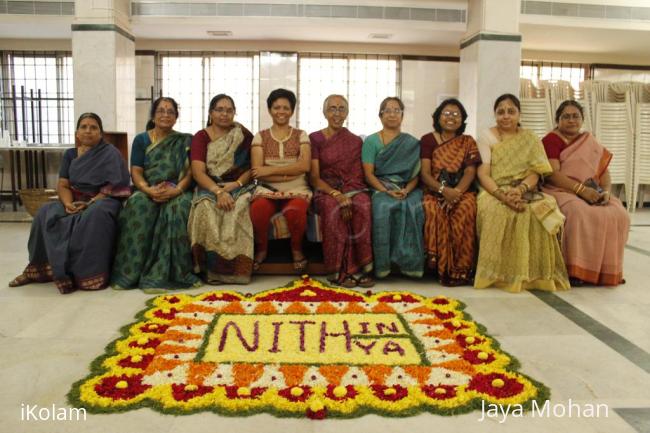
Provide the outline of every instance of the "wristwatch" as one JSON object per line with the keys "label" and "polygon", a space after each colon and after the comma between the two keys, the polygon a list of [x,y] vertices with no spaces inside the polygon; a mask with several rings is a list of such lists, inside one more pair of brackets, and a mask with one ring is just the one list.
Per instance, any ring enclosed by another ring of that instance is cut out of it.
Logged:
{"label": "wristwatch", "polygon": [[446,182],[444,180],[440,182],[441,186],[439,187],[438,192],[440,194],[442,194],[444,189],[445,189],[446,185]]}

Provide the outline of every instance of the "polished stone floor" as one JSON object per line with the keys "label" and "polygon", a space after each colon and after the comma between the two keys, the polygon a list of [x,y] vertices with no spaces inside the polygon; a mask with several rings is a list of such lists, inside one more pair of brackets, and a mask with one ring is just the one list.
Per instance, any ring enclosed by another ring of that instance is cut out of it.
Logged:
{"label": "polished stone floor", "polygon": [[[372,416],[343,421],[331,420],[319,421],[280,419],[265,415],[242,418],[227,418],[208,413],[185,416],[166,416],[147,409],[112,415],[89,415],[85,421],[21,421],[21,404],[64,407],[66,394],[73,382],[85,376],[90,362],[102,353],[106,344],[116,338],[120,327],[130,322],[150,296],[138,290],[126,291],[77,292],[67,296],[59,295],[53,284],[31,285],[19,288],[7,288],[7,282],[22,270],[27,260],[26,245],[30,224],[22,222],[0,222],[0,432],[159,432],[239,432],[392,432],[427,433],[434,432],[588,432],[619,433],[650,432],[650,209],[635,213],[625,257],[625,285],[613,289],[582,287],[560,294],[531,293],[511,294],[496,290],[475,290],[469,287],[445,288],[433,281],[390,278],[380,283],[375,289],[405,289],[427,295],[443,294],[462,300],[475,320],[485,325],[506,350],[521,361],[521,371],[548,385],[552,393],[552,403],[605,404],[610,408],[606,417],[509,418],[501,425],[498,418],[479,421],[481,412],[452,417],[424,415],[401,419]],[[291,277],[257,277],[245,291],[253,292],[285,284]],[[199,293],[210,288],[204,287],[189,292]]]}

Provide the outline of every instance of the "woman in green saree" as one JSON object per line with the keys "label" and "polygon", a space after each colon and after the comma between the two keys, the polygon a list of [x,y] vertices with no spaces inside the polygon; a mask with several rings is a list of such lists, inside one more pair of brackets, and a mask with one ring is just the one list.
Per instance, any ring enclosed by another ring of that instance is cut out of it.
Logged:
{"label": "woman in green saree", "polygon": [[378,278],[386,277],[394,267],[405,275],[412,277],[423,277],[424,257],[423,235],[424,215],[422,205],[422,190],[417,188],[420,170],[420,148],[419,141],[409,134],[401,132],[404,107],[403,101],[396,97],[388,97],[383,100],[380,106],[379,116],[383,126],[382,130],[367,137],[362,146],[362,163],[367,184],[372,188],[372,238],[375,273]]}
{"label": "woman in green saree", "polygon": [[192,195],[190,191],[192,176],[189,167],[189,152],[192,135],[174,131],[173,127],[178,117],[178,105],[172,98],[160,97],[152,105],[147,131],[135,136],[131,153],[131,171],[133,182],[137,190],[128,200],[119,217],[119,238],[111,281],[112,286],[119,289],[137,288],[157,289],[187,288],[201,285],[199,278],[193,274],[190,247],[187,231],[187,223],[191,205]]}

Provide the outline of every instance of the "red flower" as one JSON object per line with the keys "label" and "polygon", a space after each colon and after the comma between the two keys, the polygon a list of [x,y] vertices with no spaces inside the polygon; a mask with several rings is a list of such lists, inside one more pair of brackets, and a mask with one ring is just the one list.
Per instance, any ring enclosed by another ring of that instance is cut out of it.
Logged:
{"label": "red flower", "polygon": [[399,385],[395,385],[390,387],[385,385],[378,385],[374,384],[376,385],[371,385],[371,389],[376,396],[382,400],[391,401],[397,401],[405,398],[408,394],[408,389]]}
{"label": "red flower", "polygon": [[[307,400],[313,393],[310,386],[296,386],[292,387],[285,388],[279,391],[278,390],[278,394],[283,397],[292,402],[302,402]],[[298,389],[298,388],[302,390],[302,394],[298,395],[294,395],[292,392],[292,389]]]}
{"label": "red flower", "polygon": [[437,318],[442,320],[446,320],[451,318],[455,316],[455,314],[454,313],[450,311],[445,313],[435,309],[433,310],[432,310]]}
{"label": "red flower", "polygon": [[437,305],[445,305],[449,304],[449,301],[447,299],[443,298],[437,298],[433,300],[433,303]]}
{"label": "red flower", "polygon": [[[503,374],[497,373],[483,374],[479,373],[473,377],[468,386],[468,389],[473,390],[499,398],[508,398],[521,393],[524,389],[524,385],[516,380],[509,377]],[[501,379],[503,385],[499,387],[494,386],[493,382],[496,379]]]}
{"label": "red flower", "polygon": [[399,294],[401,295],[393,294],[390,294],[382,296],[378,299],[379,302],[396,303],[415,303],[420,301],[409,294]]}
{"label": "red flower", "polygon": [[[452,385],[425,385],[421,387],[422,390],[428,397],[439,400],[443,400],[453,398],[456,396],[456,387]],[[441,391],[436,392],[436,390],[444,390],[444,393],[440,392]]]}
{"label": "red flower", "polygon": [[[291,302],[295,301],[302,302],[307,300],[313,302],[364,302],[364,298],[360,295],[340,292],[328,289],[315,287],[310,285],[302,285],[294,289],[289,290],[276,293],[271,293],[255,299],[258,301],[268,301]],[[315,296],[306,297],[302,293],[307,290],[312,291]]]}
{"label": "red flower", "polygon": [[467,348],[467,347],[480,344],[485,341],[484,339],[477,337],[473,337],[474,339],[473,343],[469,343],[465,340],[468,336],[460,334],[455,336],[455,338],[458,344],[463,348]]}
{"label": "red flower", "polygon": [[142,332],[151,333],[163,334],[168,328],[170,326],[166,325],[165,325],[149,323],[149,324],[144,325],[139,328]]}
{"label": "red flower", "polygon": [[150,388],[150,385],[141,384],[142,375],[126,376],[128,375],[122,375],[120,376],[110,376],[103,379],[100,383],[95,386],[95,391],[98,395],[116,400],[127,400],[135,397]]}
{"label": "red flower", "polygon": [[325,396],[328,398],[337,401],[341,401],[349,399],[356,397],[358,393],[353,385],[349,385],[345,386],[346,394],[340,397],[339,397],[334,394],[334,389],[338,387],[332,384],[328,385]]}
{"label": "red flower", "polygon": [[463,356],[464,359],[474,365],[481,364],[486,364],[490,363],[494,361],[495,357],[492,353],[488,353],[486,359],[479,358],[479,354],[483,352],[479,350],[465,350]]}
{"label": "red flower", "polygon": [[450,321],[446,321],[448,322],[443,322],[443,326],[450,331],[455,331],[468,328],[468,326],[464,324],[461,323],[460,326],[457,327],[453,325]]}
{"label": "red flower", "polygon": [[172,384],[172,394],[175,400],[180,401],[187,401],[196,397],[204,395],[211,392],[214,388],[212,386],[208,386],[198,385],[197,389],[187,390],[186,388],[187,384]]}
{"label": "red flower", "polygon": [[154,312],[155,317],[167,320],[171,320],[175,318],[176,313],[180,311],[174,308],[170,308],[172,309],[168,309],[167,308],[168,312],[163,312],[163,309],[159,309]]}
{"label": "red flower", "polygon": [[161,341],[157,339],[153,338],[153,339],[148,338],[146,343],[144,344],[140,344],[139,345],[138,340],[133,341],[129,343],[129,347],[136,348],[134,347],[143,348],[155,348],[162,343],[161,342]]}
{"label": "red flower", "polygon": [[[153,354],[149,354],[145,355],[133,355],[122,359],[117,363],[122,367],[145,369],[152,360],[154,356]],[[132,361],[133,356],[141,356],[141,360],[137,362]]]}
{"label": "red flower", "polygon": [[180,302],[180,299],[178,297],[174,296],[170,297],[166,297],[165,300],[165,301],[172,304]]}
{"label": "red flower", "polygon": [[326,418],[327,416],[327,408],[324,408],[318,411],[312,411],[312,410],[308,408],[306,412],[306,416],[311,419],[314,420],[321,420]]}
{"label": "red flower", "polygon": [[212,294],[202,299],[202,301],[212,302],[219,301],[224,301],[229,302],[241,300],[241,298],[237,296],[227,293],[220,293],[220,294],[219,298],[216,294]]}
{"label": "red flower", "polygon": [[268,388],[262,387],[255,387],[249,389],[250,393],[243,394],[237,391],[241,388],[235,385],[233,386],[224,386],[226,393],[227,398],[232,399],[256,399],[264,393]]}

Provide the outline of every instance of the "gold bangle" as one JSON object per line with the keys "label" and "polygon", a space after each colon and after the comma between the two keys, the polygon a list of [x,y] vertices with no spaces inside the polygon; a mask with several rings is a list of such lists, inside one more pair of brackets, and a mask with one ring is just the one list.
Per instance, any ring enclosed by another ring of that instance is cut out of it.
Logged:
{"label": "gold bangle", "polygon": [[243,187],[243,183],[238,179],[235,181],[239,186],[240,188]]}
{"label": "gold bangle", "polygon": [[340,194],[342,193],[337,190],[333,189],[329,194],[330,195],[333,197],[335,197],[339,195],[342,195]]}

